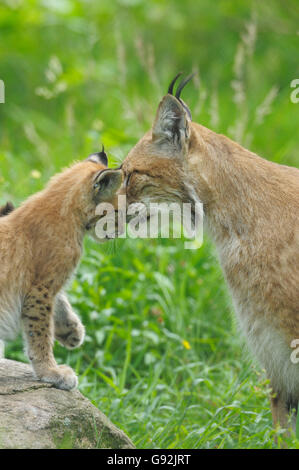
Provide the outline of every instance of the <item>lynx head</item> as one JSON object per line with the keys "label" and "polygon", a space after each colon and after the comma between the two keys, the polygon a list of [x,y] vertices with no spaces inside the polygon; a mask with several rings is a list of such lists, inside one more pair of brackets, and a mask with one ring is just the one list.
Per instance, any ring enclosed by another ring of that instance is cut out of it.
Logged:
{"label": "lynx head", "polygon": [[[114,213],[117,212],[118,203],[117,198],[117,193],[122,181],[122,173],[120,169],[107,169],[108,159],[103,147],[101,152],[90,155],[86,160],[86,161],[91,163],[89,171],[90,187],[91,191],[88,195],[91,204],[87,204],[88,209],[87,216],[86,230],[88,231],[89,235],[97,241],[102,242],[109,238],[101,239],[96,235],[96,224],[101,217],[110,213],[111,213],[116,223],[117,223],[117,218]],[[102,203],[103,208],[99,207]]]}
{"label": "lynx head", "polygon": [[[116,194],[122,182],[122,171],[119,169],[111,169],[107,167],[108,160],[103,148],[103,151],[91,155],[85,160],[75,163],[61,173],[55,175],[43,191],[30,197],[27,202],[35,201],[35,211],[31,213],[35,226],[40,225],[40,214],[49,219],[49,223],[55,223],[59,220],[65,221],[70,224],[77,227],[80,232],[86,232],[92,236],[98,241],[102,241],[95,237],[95,227],[98,221],[104,214],[99,212],[99,206],[105,205],[105,213],[109,212],[114,213],[117,209],[118,199]],[[11,213],[11,217],[21,217],[24,210],[24,206]]]}
{"label": "lynx head", "polygon": [[139,202],[145,203],[154,202],[193,202],[194,198],[191,194],[190,187],[186,173],[186,166],[192,150],[193,135],[190,110],[180,97],[183,87],[189,82],[193,75],[189,76],[179,84],[174,97],[173,90],[177,78],[182,74],[178,74],[171,83],[167,93],[163,98],[159,105],[152,129],[142,138],[130,152],[124,161],[122,167],[124,174],[124,180],[122,189],[126,194],[128,204]]}

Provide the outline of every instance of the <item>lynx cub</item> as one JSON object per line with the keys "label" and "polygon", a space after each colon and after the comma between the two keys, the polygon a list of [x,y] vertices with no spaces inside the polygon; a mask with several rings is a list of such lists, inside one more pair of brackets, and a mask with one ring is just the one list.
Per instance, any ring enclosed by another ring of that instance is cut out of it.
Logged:
{"label": "lynx cub", "polygon": [[72,348],[81,344],[84,337],[84,329],[78,317],[74,314],[66,297],[61,290],[79,262],[82,251],[83,236],[96,225],[95,208],[102,201],[113,203],[115,208],[116,199],[115,194],[122,181],[121,170],[112,171],[107,168],[107,155],[103,152],[91,155],[87,160],[75,164],[60,174],[54,176],[44,190],[32,196],[13,212],[11,207],[2,210],[2,215],[7,214],[0,219],[0,340],[9,340],[14,338],[21,328],[23,330],[27,353],[37,377],[42,381],[49,382],[62,389],[71,389],[77,386],[77,378],[72,369],[64,365],[58,366],[55,360],[52,347],[54,337],[67,347]]}

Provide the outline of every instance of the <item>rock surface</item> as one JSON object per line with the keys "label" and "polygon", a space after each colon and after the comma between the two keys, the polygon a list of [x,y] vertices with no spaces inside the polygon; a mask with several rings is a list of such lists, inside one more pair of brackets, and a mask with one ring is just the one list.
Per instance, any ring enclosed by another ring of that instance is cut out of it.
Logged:
{"label": "rock surface", "polygon": [[30,365],[4,359],[0,359],[0,448],[28,448],[32,449],[51,448],[102,448],[119,449],[124,448],[133,449],[134,445],[124,432],[120,430],[110,422],[108,418],[77,390],[71,392],[55,389],[51,385],[35,380]]}

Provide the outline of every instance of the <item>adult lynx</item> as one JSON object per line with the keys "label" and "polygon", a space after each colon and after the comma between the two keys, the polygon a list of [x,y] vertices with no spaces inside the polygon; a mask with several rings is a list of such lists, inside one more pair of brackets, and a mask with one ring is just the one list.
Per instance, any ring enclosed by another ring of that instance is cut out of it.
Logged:
{"label": "adult lynx", "polygon": [[167,94],[160,103],[152,129],[134,147],[123,162],[124,182],[122,191],[126,192],[128,204],[138,202],[146,203],[163,201],[176,202],[194,202],[199,199],[203,204],[206,225],[216,245],[223,270],[230,289],[239,323],[252,350],[266,370],[275,395],[271,398],[273,421],[287,427],[289,409],[298,408],[299,392],[299,364],[294,364],[290,358],[292,352],[291,341],[299,338],[299,170],[267,161],[224,136],[191,121],[191,113],[179,96],[188,79],[182,82],[174,97],[173,92],[174,80],[171,84]]}

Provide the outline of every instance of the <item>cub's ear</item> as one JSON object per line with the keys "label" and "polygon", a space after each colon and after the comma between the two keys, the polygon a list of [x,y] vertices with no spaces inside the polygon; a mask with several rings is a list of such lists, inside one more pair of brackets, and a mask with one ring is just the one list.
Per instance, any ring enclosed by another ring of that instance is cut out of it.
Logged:
{"label": "cub's ear", "polygon": [[181,74],[180,72],[172,81],[168,89],[168,93],[162,100],[159,105],[152,131],[152,141],[162,148],[161,150],[169,155],[181,155],[186,152],[190,134],[189,122],[191,121],[191,114],[189,109],[185,103],[180,99],[180,94],[185,85],[190,81],[194,74],[187,76],[180,84],[177,89],[175,96],[173,96],[173,88],[176,81]]}
{"label": "cub's ear", "polygon": [[97,153],[92,154],[85,160],[90,161],[91,161],[95,163],[99,163],[104,165],[107,166],[108,164],[108,159],[107,155],[104,150],[104,146],[102,146],[102,151]]}
{"label": "cub's ear", "polygon": [[14,205],[9,201],[4,205],[4,206],[0,208],[0,217],[7,215],[15,209]]}
{"label": "cub's ear", "polygon": [[101,171],[97,173],[93,181],[93,186],[94,196],[97,201],[104,200],[108,200],[113,197],[121,185],[122,181],[123,174],[121,169],[107,169]]}

